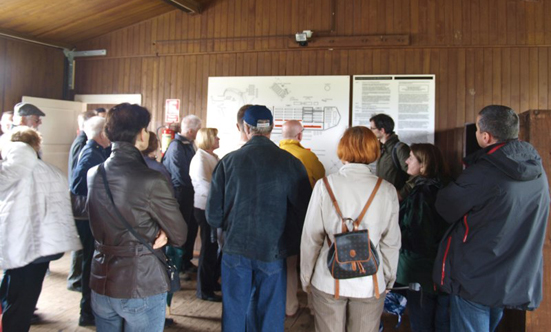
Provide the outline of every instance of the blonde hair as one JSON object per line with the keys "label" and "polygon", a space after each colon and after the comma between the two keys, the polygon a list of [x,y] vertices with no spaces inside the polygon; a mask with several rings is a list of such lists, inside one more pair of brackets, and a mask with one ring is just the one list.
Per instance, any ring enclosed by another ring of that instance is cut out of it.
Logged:
{"label": "blonde hair", "polygon": [[8,133],[9,137],[9,141],[14,142],[21,142],[25,143],[29,145],[36,151],[40,151],[42,141],[42,137],[40,133],[33,128],[25,126],[19,126],[14,128]]}
{"label": "blonde hair", "polygon": [[215,128],[202,128],[197,132],[197,136],[195,142],[198,148],[202,149],[203,150],[210,150],[214,147],[216,138],[219,131]]}
{"label": "blonde hair", "polygon": [[356,163],[369,164],[377,160],[380,156],[380,147],[378,139],[372,131],[366,127],[362,126],[355,126],[346,130],[338,145],[337,154],[340,160],[352,163]]}

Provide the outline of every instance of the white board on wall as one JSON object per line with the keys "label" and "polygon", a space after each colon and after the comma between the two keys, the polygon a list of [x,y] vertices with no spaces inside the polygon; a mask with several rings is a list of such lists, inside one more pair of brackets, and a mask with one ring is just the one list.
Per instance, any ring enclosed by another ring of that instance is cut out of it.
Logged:
{"label": "white board on wall", "polygon": [[392,117],[395,123],[395,131],[399,136],[401,141],[408,143],[434,143],[435,121],[435,75],[354,75],[353,83],[352,125],[362,125],[370,127],[370,119],[374,114],[384,113]]}
{"label": "white board on wall", "polygon": [[273,113],[275,127],[270,138],[277,144],[281,138],[281,125],[288,120],[300,120],[305,128],[302,145],[315,153],[324,165],[328,174],[337,171],[342,165],[336,154],[337,145],[349,122],[349,106],[350,76],[280,76],[260,77],[253,77],[209,77],[207,115],[207,126],[217,128],[221,139],[220,148],[215,152],[221,157],[239,147],[239,133],[236,128],[236,115],[240,107],[246,104],[253,104],[266,105]]}

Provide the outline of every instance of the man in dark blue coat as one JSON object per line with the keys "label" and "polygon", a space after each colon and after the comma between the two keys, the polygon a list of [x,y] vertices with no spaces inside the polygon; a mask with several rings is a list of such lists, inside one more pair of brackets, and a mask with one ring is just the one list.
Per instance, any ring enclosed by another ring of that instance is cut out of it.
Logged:
{"label": "man in dark blue coat", "polygon": [[[76,166],[73,171],[70,189],[72,194],[85,199],[88,193],[87,180],[87,173],[89,169],[105,161],[107,157],[105,150],[110,144],[104,132],[105,119],[97,116],[95,116],[86,121],[84,127],[88,140],[81,152]],[[95,325],[95,321],[91,306],[91,292],[89,284],[92,260],[94,251],[94,241],[89,222],[87,212],[83,216],[75,217],[77,230],[83,246],[82,271],[82,281],[81,286],[82,290],[81,309],[79,321],[79,326],[86,326]]]}
{"label": "man in dark blue coat", "polygon": [[197,272],[196,267],[190,262],[193,258],[193,250],[198,231],[198,225],[193,215],[194,203],[194,191],[189,172],[189,167],[196,150],[193,142],[201,126],[201,121],[196,115],[188,115],[182,119],[181,130],[176,136],[169,146],[162,160],[162,163],[170,173],[173,186],[176,198],[180,206],[180,210],[186,222],[188,230],[186,242],[183,247],[184,251],[182,261],[182,270],[186,272]]}
{"label": "man in dark blue coat", "polygon": [[456,181],[439,191],[436,204],[437,211],[447,222],[454,223],[442,240],[434,269],[433,280],[440,288],[451,294],[451,331],[494,331],[502,316],[504,308],[535,310],[542,300],[543,261],[542,250],[545,239],[547,221],[549,213],[549,187],[540,156],[530,144],[518,140],[519,122],[517,114],[507,106],[491,105],[482,109],[477,118],[477,140],[482,149],[465,158],[466,168]]}

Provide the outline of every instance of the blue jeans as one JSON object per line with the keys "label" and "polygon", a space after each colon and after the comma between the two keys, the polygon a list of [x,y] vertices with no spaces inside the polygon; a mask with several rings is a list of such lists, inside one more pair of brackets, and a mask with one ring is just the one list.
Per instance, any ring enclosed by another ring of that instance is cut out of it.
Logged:
{"label": "blue jeans", "polygon": [[150,332],[162,332],[164,328],[167,292],[143,298],[127,299],[121,299],[105,296],[92,291],[92,306],[95,316],[96,328],[98,332],[109,332],[118,331],[133,332],[137,331]]}
{"label": "blue jeans", "polygon": [[450,302],[448,294],[437,294],[407,290],[407,303],[411,328],[412,332],[432,332],[430,331],[446,332],[450,331],[450,327],[449,304]]}
{"label": "blue jeans", "polygon": [[450,295],[451,330],[453,332],[483,332],[488,331],[493,332],[497,327],[503,315],[503,308],[493,308],[472,302],[455,295]]}
{"label": "blue jeans", "polygon": [[240,255],[235,255],[224,253],[222,260],[222,277],[223,311],[222,327],[224,331],[238,332],[243,331],[283,331],[285,318],[286,280],[286,268],[285,259],[278,260],[273,262],[264,262],[247,258]]}

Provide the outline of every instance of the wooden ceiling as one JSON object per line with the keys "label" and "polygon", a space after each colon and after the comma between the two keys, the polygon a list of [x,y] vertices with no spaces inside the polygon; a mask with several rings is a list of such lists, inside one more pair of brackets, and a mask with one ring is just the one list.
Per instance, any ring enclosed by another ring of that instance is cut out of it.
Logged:
{"label": "wooden ceiling", "polygon": [[0,0],[0,35],[7,35],[46,43],[72,49],[75,44],[154,17],[178,9],[170,3],[177,2],[181,3],[190,8],[202,8],[209,2],[205,0]]}

